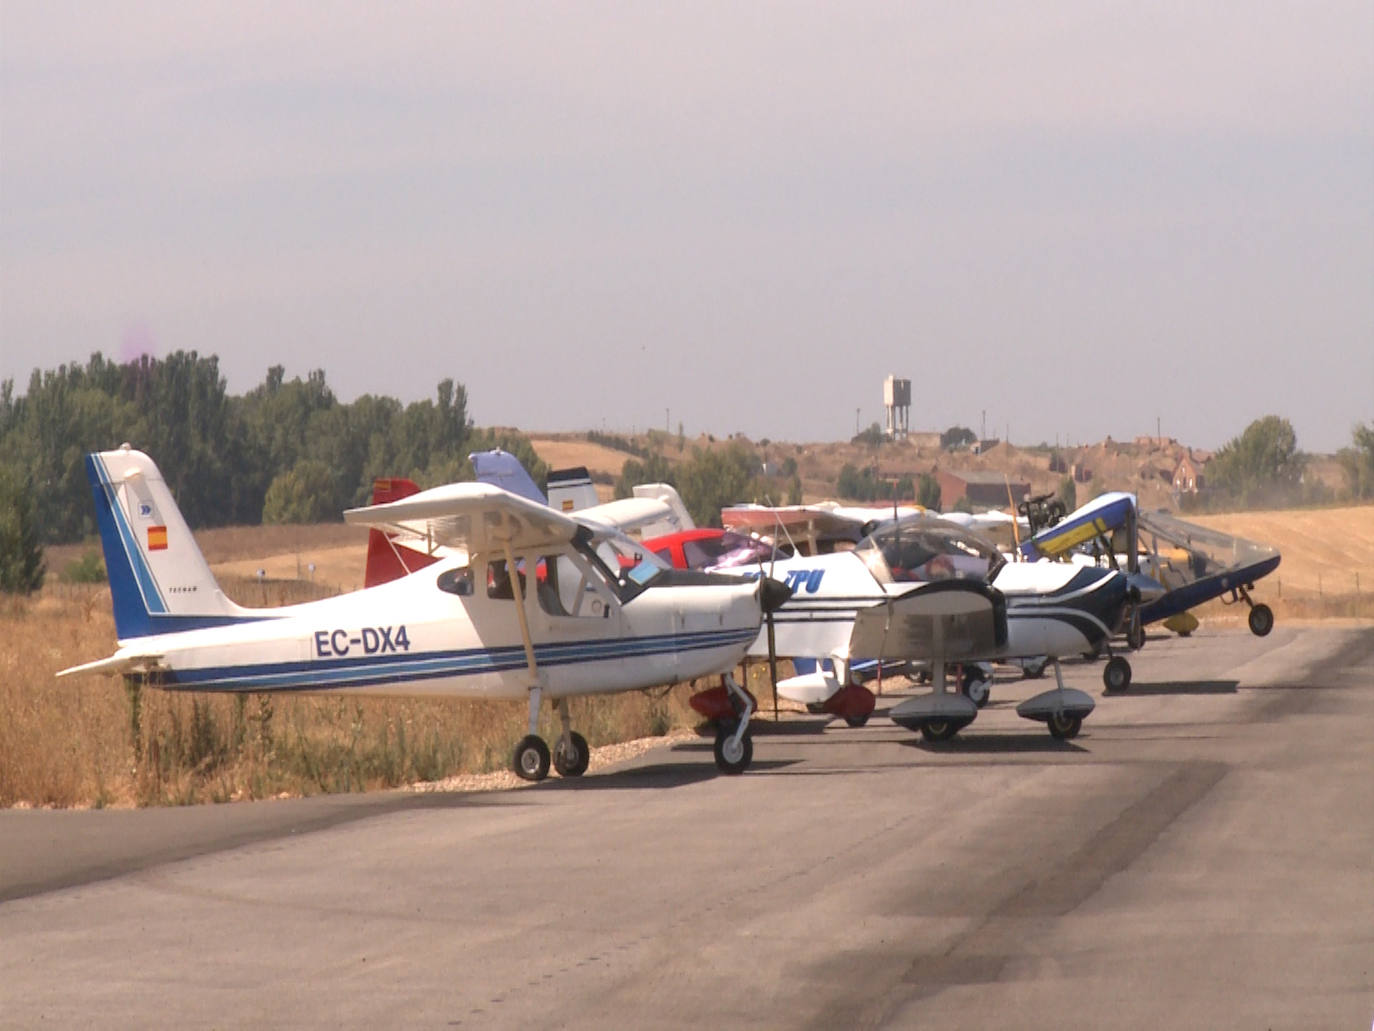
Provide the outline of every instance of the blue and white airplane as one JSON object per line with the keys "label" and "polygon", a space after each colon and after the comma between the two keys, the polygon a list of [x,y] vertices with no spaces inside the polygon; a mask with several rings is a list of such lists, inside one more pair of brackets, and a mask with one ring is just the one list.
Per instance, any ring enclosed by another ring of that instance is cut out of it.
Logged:
{"label": "blue and white airplane", "polygon": [[[187,691],[280,691],[457,696],[484,699],[528,699],[529,731],[514,750],[514,769],[527,781],[544,779],[551,762],[562,776],[581,776],[590,758],[586,740],[571,728],[569,700],[577,696],[633,690],[731,671],[758,636],[765,609],[780,604],[788,592],[777,581],[669,569],[612,527],[585,523],[489,484],[449,484],[390,503],[346,511],[349,522],[422,537],[448,549],[444,559],[392,582],[332,598],[277,608],[244,608],[223,595],[153,460],[127,446],[86,456],[113,601],[118,647],[112,656],[58,673],[122,675],[161,689]],[[746,693],[726,678],[742,716],[719,729],[715,744],[716,763],[724,773],[742,773],[753,756],[747,729],[753,706]],[[552,753],[536,731],[539,708],[546,695],[560,716],[562,732]]]}

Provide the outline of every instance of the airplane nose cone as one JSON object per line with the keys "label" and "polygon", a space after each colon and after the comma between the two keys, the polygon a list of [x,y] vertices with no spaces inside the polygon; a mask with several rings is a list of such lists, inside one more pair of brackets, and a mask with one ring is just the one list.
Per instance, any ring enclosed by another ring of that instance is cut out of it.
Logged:
{"label": "airplane nose cone", "polygon": [[760,600],[762,608],[765,613],[774,612],[789,600],[793,593],[792,589],[782,582],[770,577],[762,577],[760,585]]}

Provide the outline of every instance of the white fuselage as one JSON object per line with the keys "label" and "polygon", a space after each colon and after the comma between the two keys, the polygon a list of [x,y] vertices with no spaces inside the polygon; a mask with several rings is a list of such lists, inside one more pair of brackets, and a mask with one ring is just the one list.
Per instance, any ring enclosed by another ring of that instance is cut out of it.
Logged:
{"label": "white fuselage", "polygon": [[[445,695],[488,699],[522,698],[535,682],[551,697],[620,691],[685,680],[729,669],[741,659],[761,624],[756,584],[650,587],[624,602],[604,580],[591,575],[562,591],[563,599],[551,601],[544,585],[531,576],[522,601],[535,661],[532,673],[512,591],[501,596],[489,589],[483,564],[465,584],[467,594],[439,588],[442,575],[463,567],[463,559],[452,559],[366,591],[279,609],[247,610],[242,622],[121,641],[120,653],[158,656],[157,685],[172,689],[248,691],[292,690]],[[559,561],[586,564],[582,556],[564,555]],[[538,556],[528,556],[528,567],[534,568]]]}
{"label": "white fuselage", "polygon": [[[1125,577],[1110,570],[1087,569],[1066,563],[1025,562],[1004,565],[992,583],[1007,599],[1007,644],[993,653],[978,657],[989,660],[1029,656],[1064,656],[1088,650],[1112,631],[1107,622],[1114,620],[1126,588]],[[856,611],[908,592],[917,586],[910,582],[880,582],[864,561],[851,551],[834,554],[781,560],[767,573],[792,588],[792,597],[773,615],[775,654],[782,657],[826,659],[838,655],[857,660],[866,656],[847,656]],[[766,626],[748,651],[752,657],[768,656]]]}

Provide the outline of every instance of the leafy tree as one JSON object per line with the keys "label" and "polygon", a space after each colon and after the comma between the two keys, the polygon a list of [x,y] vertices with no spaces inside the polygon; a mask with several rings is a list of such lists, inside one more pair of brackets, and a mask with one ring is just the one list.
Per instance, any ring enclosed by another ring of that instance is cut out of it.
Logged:
{"label": "leafy tree", "polygon": [[1241,435],[1225,444],[1209,464],[1207,472],[1212,487],[1228,492],[1243,502],[1251,502],[1264,497],[1282,497],[1299,488],[1306,461],[1305,456],[1298,450],[1295,432],[1288,420],[1274,415],[1268,415],[1251,423]]}
{"label": "leafy tree", "polygon": [[755,488],[755,479],[760,467],[759,460],[750,448],[738,441],[723,450],[694,448],[693,458],[678,467],[676,485],[694,521],[700,526],[720,526],[720,508],[736,503],[756,500],[763,493]]}
{"label": "leafy tree", "polygon": [[919,479],[916,494],[916,499],[918,504],[932,511],[940,511],[941,491],[938,479],[930,473],[922,473]]}
{"label": "leafy tree", "polygon": [[0,465],[0,593],[28,594],[42,587],[46,568],[37,526],[37,514],[31,483],[10,465]]}
{"label": "leafy tree", "polygon": [[321,461],[306,459],[299,462],[289,471],[279,474],[272,482],[267,492],[262,515],[263,523],[286,524],[315,523],[337,520],[341,512],[334,505],[334,479],[330,468]]}
{"label": "leafy tree", "polygon": [[953,450],[973,443],[978,439],[970,428],[959,426],[952,426],[942,433],[940,439],[940,444],[942,448]]}
{"label": "leafy tree", "polygon": [[786,504],[791,505],[798,505],[802,504],[803,498],[803,486],[799,476],[794,473],[789,480]]}
{"label": "leafy tree", "polygon": [[1346,475],[1351,496],[1356,499],[1365,499],[1374,497],[1374,426],[1361,423],[1355,426],[1352,432],[1352,446],[1341,449],[1337,456]]}
{"label": "leafy tree", "polygon": [[639,484],[662,482],[676,486],[674,475],[666,459],[658,452],[649,455],[642,461],[632,458],[625,461],[622,467],[622,472],[615,485],[614,498],[621,499],[633,496],[633,487]]}
{"label": "leafy tree", "polygon": [[886,433],[879,423],[873,422],[865,429],[851,439],[852,444],[879,445],[886,443],[889,439]]}

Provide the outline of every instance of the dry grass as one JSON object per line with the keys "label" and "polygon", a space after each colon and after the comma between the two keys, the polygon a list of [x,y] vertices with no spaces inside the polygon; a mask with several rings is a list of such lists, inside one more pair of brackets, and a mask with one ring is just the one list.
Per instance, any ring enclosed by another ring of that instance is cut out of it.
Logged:
{"label": "dry grass", "polygon": [[[30,599],[0,601],[0,804],[69,807],[180,804],[374,789],[507,768],[515,742],[525,733],[524,703],[295,695],[192,695],[145,688],[132,693],[119,679],[96,677],[56,681],[56,670],[110,654],[115,637],[107,588],[54,584]],[[687,701],[693,688],[684,684],[669,691],[628,693],[573,702],[573,724],[593,746],[681,731],[699,722]],[[310,584],[272,584],[270,602],[298,601],[322,592]],[[550,741],[557,735],[557,721],[546,705],[540,732]],[[240,586],[250,592],[263,589],[253,580]]]}

